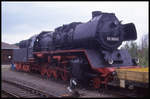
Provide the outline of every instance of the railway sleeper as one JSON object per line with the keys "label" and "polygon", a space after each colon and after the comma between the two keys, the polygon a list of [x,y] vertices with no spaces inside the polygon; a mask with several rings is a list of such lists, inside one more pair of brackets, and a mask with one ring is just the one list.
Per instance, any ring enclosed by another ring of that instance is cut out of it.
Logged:
{"label": "railway sleeper", "polygon": [[[46,97],[55,97],[52,95],[50,95],[40,90],[38,90],[29,86],[16,83],[11,81],[6,80],[2,80],[5,82],[16,86],[23,89],[28,91],[32,93],[31,95],[35,96],[36,97],[34,94]],[[23,94],[27,92],[22,91],[23,93]]]}

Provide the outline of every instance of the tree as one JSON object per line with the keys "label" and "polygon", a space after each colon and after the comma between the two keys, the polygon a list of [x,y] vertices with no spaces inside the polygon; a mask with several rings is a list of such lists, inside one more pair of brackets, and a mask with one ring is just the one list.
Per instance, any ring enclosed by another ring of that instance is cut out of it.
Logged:
{"label": "tree", "polygon": [[143,66],[149,66],[149,59],[148,54],[149,56],[148,45],[149,45],[148,42],[148,34],[146,34],[142,36],[141,41],[140,50],[138,54],[138,55],[140,59],[140,65]]}
{"label": "tree", "polygon": [[144,35],[143,35],[141,39],[141,44],[140,45],[136,45],[138,44],[134,41],[124,43],[126,44],[120,49],[127,49],[133,58],[137,57],[137,59],[138,57],[140,61],[139,66],[140,66],[144,67],[149,66],[149,59],[148,54],[149,56],[148,45],[149,45],[148,42],[148,34]]}
{"label": "tree", "polygon": [[15,43],[14,45],[19,46],[19,43]]}
{"label": "tree", "polygon": [[140,47],[141,45],[142,50],[144,48],[148,48],[148,44],[149,46],[148,41],[148,34],[146,34],[142,36],[141,41],[142,41]]}
{"label": "tree", "polygon": [[138,47],[136,42],[132,41],[131,40],[129,47],[129,49],[128,50],[132,57],[137,57],[138,51]]}

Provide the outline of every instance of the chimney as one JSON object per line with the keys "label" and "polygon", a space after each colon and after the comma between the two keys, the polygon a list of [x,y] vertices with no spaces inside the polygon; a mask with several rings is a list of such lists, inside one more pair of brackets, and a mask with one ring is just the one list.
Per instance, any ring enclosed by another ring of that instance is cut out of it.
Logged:
{"label": "chimney", "polygon": [[98,16],[103,12],[99,11],[93,11],[92,14],[92,19],[97,16]]}

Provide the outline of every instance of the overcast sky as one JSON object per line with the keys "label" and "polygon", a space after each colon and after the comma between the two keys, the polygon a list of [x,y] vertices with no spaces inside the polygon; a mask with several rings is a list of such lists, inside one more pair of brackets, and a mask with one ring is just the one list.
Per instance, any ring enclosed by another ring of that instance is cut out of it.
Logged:
{"label": "overcast sky", "polygon": [[96,2],[83,2],[79,1],[81,2],[2,2],[2,28],[2,42],[10,43],[11,44],[16,43],[22,40],[27,39],[32,36],[41,32],[42,31],[53,31],[56,27],[73,22],[86,22],[90,20],[92,16],[91,12],[94,11],[99,11],[111,13],[115,13],[115,14],[119,20],[123,20],[122,24],[123,23],[129,23],[133,22],[135,24],[137,31],[138,35],[138,39],[135,41],[139,41],[141,36],[145,34],[149,33],[148,28],[149,23],[147,22],[149,21],[148,16],[148,2]]}

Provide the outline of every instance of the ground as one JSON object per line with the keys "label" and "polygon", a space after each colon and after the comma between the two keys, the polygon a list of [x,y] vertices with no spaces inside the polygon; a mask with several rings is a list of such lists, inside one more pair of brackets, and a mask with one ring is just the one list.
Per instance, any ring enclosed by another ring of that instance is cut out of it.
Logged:
{"label": "ground", "polygon": [[[61,97],[61,96],[69,94],[68,95],[71,93],[67,90],[68,85],[69,87],[69,82],[65,82],[58,80],[57,81],[55,80],[44,78],[39,75],[40,74],[31,73],[19,72],[14,70],[14,71],[10,69],[10,65],[2,65],[2,79],[13,80],[15,82],[19,82],[24,84],[38,89],[43,91],[48,92],[55,96]],[[79,88],[81,89],[77,89],[80,94],[82,94],[81,98],[82,97],[116,97],[116,96],[111,94],[105,93],[101,93],[96,90],[87,90],[83,89]]]}

